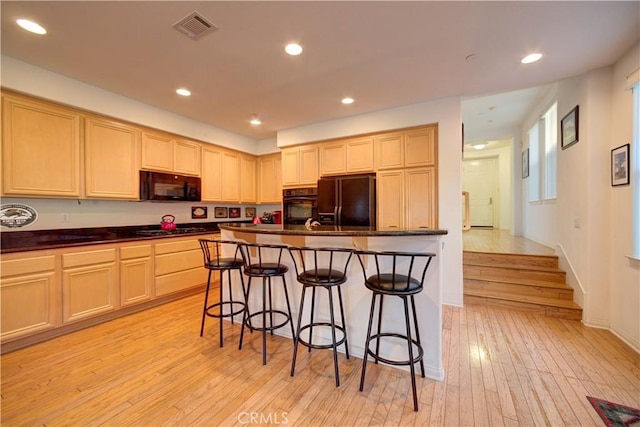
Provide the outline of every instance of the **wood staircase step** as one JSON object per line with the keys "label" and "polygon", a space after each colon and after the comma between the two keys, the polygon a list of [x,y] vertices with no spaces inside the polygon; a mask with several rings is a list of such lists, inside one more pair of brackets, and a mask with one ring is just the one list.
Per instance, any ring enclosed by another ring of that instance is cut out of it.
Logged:
{"label": "wood staircase step", "polygon": [[495,295],[510,294],[515,294],[523,296],[538,296],[548,298],[552,298],[573,301],[573,289],[565,284],[553,283],[548,283],[542,284],[523,280],[516,282],[509,282],[489,280],[479,280],[472,278],[464,277],[464,290],[475,291],[491,292]]}
{"label": "wood staircase step", "polygon": [[511,263],[519,265],[526,265],[534,267],[543,267],[558,268],[558,257],[554,255],[535,255],[519,254],[499,253],[481,252],[463,251],[463,263],[496,264],[507,264]]}
{"label": "wood staircase step", "polygon": [[501,296],[496,296],[490,293],[486,293],[478,291],[465,291],[464,298],[464,304],[488,304],[543,314],[547,316],[576,320],[582,320],[582,308],[572,301],[565,301],[551,298],[533,297],[523,297],[511,294],[505,294]]}
{"label": "wood staircase step", "polygon": [[548,316],[577,320],[582,320],[582,308],[573,302],[573,289],[566,284],[566,272],[558,268],[558,256],[495,253],[463,251],[464,304],[488,304],[539,313]]}
{"label": "wood staircase step", "polygon": [[471,277],[479,279],[492,279],[508,281],[511,279],[525,278],[547,282],[566,283],[566,272],[557,268],[539,267],[511,264],[485,264],[463,263],[463,277]]}

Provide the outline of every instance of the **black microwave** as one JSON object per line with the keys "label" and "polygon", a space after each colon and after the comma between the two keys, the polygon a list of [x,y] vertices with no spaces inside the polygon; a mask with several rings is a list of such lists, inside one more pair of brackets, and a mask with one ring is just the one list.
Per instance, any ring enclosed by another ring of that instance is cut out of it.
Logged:
{"label": "black microwave", "polygon": [[201,201],[201,179],[198,177],[166,173],[147,171],[140,171],[140,200],[163,201]]}

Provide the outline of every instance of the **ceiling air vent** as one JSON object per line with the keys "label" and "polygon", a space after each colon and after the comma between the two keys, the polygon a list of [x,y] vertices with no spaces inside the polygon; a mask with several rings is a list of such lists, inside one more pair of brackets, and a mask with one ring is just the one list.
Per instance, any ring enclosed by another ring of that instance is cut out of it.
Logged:
{"label": "ceiling air vent", "polygon": [[172,26],[174,28],[193,40],[196,40],[208,33],[217,30],[216,26],[197,12],[192,13]]}

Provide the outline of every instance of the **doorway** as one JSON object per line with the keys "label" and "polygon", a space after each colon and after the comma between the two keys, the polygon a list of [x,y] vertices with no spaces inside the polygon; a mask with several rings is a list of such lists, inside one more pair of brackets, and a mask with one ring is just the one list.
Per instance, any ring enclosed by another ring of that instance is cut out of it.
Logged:
{"label": "doorway", "polygon": [[471,227],[485,227],[490,228],[499,227],[499,222],[496,215],[499,210],[497,205],[498,201],[498,181],[497,177],[498,169],[498,157],[489,157],[463,160],[463,191],[469,192],[470,222]]}

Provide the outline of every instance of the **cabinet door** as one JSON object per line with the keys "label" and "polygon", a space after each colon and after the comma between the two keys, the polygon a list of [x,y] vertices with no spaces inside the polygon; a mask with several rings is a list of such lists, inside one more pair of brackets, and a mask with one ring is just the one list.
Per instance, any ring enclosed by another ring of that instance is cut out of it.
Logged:
{"label": "cabinet door", "polygon": [[370,172],[374,171],[374,153],[373,138],[371,137],[348,140],[345,145],[346,151],[346,173],[352,173]]}
{"label": "cabinet door", "polygon": [[181,174],[200,176],[201,170],[200,168],[201,164],[201,145],[197,142],[182,140],[174,140],[173,167],[173,172]]}
{"label": "cabinet door", "polygon": [[88,250],[81,252],[62,254],[63,320],[64,324],[87,318],[115,310],[119,306],[117,298],[117,289],[118,279],[116,271],[116,256],[114,248],[105,249]]}
{"label": "cabinet door", "polygon": [[256,181],[256,166],[257,162],[256,157],[242,154],[240,159],[241,165],[240,175],[241,191],[240,203],[251,203],[255,204],[257,202]]}
{"label": "cabinet door", "polygon": [[264,156],[259,158],[259,176],[258,180],[259,190],[259,203],[282,203],[282,189],[281,166],[280,154]]}
{"label": "cabinet door", "polygon": [[317,186],[318,174],[318,151],[317,147],[300,147],[300,169],[299,173],[300,179],[299,184],[302,185],[313,186],[313,187]]}
{"label": "cabinet door", "polygon": [[288,149],[282,149],[282,182],[283,186],[294,186],[299,184],[300,154],[298,148],[292,148]]}
{"label": "cabinet door", "polygon": [[223,196],[222,192],[223,186],[223,175],[222,164],[223,150],[217,147],[203,145],[202,150],[202,175],[201,179],[202,183],[202,195],[201,197],[203,202],[217,202],[222,201]]}
{"label": "cabinet door", "polygon": [[404,165],[404,148],[403,137],[401,133],[392,133],[380,135],[375,137],[377,166],[378,169],[383,169],[402,168]]}
{"label": "cabinet door", "polygon": [[437,135],[436,136],[437,126],[430,126],[428,127],[404,132],[405,163],[405,167],[422,166],[434,166],[436,158],[435,148]]}
{"label": "cabinet door", "polygon": [[404,205],[405,201],[404,194],[404,171],[400,170],[378,172],[377,178],[378,225],[381,229],[390,228],[399,228],[404,226]]}
{"label": "cabinet door", "polygon": [[4,195],[25,195],[79,197],[81,193],[80,186],[80,114],[72,110],[21,97],[3,96],[2,127],[2,155],[3,177],[2,190]]}
{"label": "cabinet door", "polygon": [[346,145],[344,141],[337,141],[339,142],[325,143],[319,147],[320,155],[320,176],[342,174],[346,173],[347,169],[346,162],[347,162]]}
{"label": "cabinet door", "polygon": [[60,325],[59,294],[60,294],[59,277],[55,271],[55,255],[30,256],[7,260],[3,260],[1,264],[2,280],[0,284],[0,325],[1,329],[0,336],[3,342],[51,329]]}
{"label": "cabinet door", "polygon": [[171,172],[173,171],[173,139],[168,135],[144,132],[142,134],[141,161],[141,168],[146,169]]}
{"label": "cabinet door", "polygon": [[86,118],[85,123],[85,185],[87,197],[91,197],[115,199],[139,199],[139,160],[138,156],[139,148],[139,132],[136,128],[120,123],[94,118]]}
{"label": "cabinet door", "polygon": [[409,169],[405,171],[406,222],[406,227],[414,229],[417,228],[437,228],[437,191],[435,169],[432,167],[427,168]]}
{"label": "cabinet door", "polygon": [[120,247],[120,298],[121,306],[126,306],[150,300],[153,296],[153,283],[154,281],[151,245],[139,245],[135,246]]}
{"label": "cabinet door", "polygon": [[222,200],[227,202],[238,203],[240,200],[240,154],[237,152],[227,151],[223,151],[222,156]]}

